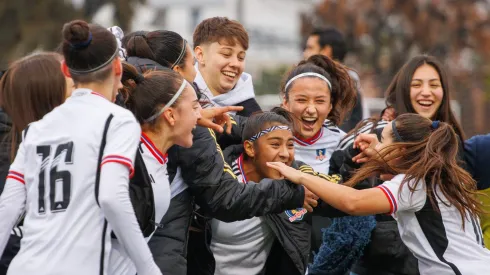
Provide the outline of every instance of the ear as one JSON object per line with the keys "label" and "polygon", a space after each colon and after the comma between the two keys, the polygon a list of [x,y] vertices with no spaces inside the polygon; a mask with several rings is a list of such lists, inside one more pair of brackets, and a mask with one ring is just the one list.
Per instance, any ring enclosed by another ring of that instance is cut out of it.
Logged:
{"label": "ear", "polygon": [[255,156],[255,152],[253,142],[249,141],[245,141],[243,145],[244,145],[244,151],[247,155],[249,157],[254,158]]}
{"label": "ear", "polygon": [[331,46],[329,45],[324,46],[320,51],[320,54],[324,55],[330,58],[332,58],[333,54],[333,51]]}
{"label": "ear", "polygon": [[330,114],[331,110],[332,112],[333,107],[332,103],[330,103],[328,111],[328,114]]}
{"label": "ear", "polygon": [[172,70],[180,74],[181,74],[182,69],[181,69],[179,65],[175,65]]}
{"label": "ear", "polygon": [[196,46],[194,50],[195,57],[197,60],[199,64],[199,65],[203,65],[205,61],[204,60],[204,51],[203,47],[199,46]]}
{"label": "ear", "polygon": [[287,110],[289,110],[289,105],[285,95],[283,97],[281,108],[282,107]]}
{"label": "ear", "polygon": [[117,76],[121,75],[122,73],[122,64],[120,58],[117,58],[115,61],[114,66],[114,70]]}
{"label": "ear", "polygon": [[171,108],[170,108],[166,110],[162,114],[167,121],[172,127],[175,126],[176,122],[176,119],[173,113],[173,109]]}
{"label": "ear", "polygon": [[66,77],[71,78],[71,75],[68,67],[64,59],[61,63],[61,69],[63,73],[65,76]]}

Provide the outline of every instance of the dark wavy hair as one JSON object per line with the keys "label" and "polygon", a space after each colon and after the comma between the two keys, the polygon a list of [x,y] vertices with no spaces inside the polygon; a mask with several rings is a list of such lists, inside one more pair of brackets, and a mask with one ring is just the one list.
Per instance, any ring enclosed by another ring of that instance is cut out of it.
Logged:
{"label": "dark wavy hair", "polygon": [[331,98],[332,109],[327,118],[336,125],[338,125],[343,121],[345,116],[355,105],[357,97],[357,92],[353,81],[348,72],[347,68],[343,65],[323,55],[314,55],[306,60],[302,61],[296,66],[286,73],[281,84],[281,96],[287,101],[289,101],[289,91],[293,85],[291,85],[285,90],[285,86],[288,81],[297,75],[308,72],[313,72],[322,75],[328,79],[332,83]]}

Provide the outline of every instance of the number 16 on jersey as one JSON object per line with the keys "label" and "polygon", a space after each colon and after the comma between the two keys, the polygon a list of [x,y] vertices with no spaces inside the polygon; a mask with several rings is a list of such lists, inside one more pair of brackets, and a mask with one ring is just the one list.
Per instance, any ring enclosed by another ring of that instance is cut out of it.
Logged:
{"label": "number 16 on jersey", "polygon": [[[49,183],[49,194],[50,210],[52,213],[64,211],[68,206],[70,202],[71,190],[71,175],[69,171],[59,171],[58,166],[62,160],[66,164],[73,164],[73,142],[68,142],[57,145],[43,145],[37,146],[37,153],[41,158],[41,167],[39,175],[38,194],[39,192],[38,205],[38,210],[39,214],[46,214],[46,204],[45,200],[46,194],[46,183]],[[65,153],[65,158],[61,160],[64,151]],[[50,154],[54,150],[54,155]]]}

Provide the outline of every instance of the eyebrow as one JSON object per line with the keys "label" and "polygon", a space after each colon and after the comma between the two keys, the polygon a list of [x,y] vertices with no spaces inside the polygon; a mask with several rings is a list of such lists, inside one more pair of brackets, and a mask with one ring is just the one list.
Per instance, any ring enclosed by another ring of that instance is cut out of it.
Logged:
{"label": "eyebrow", "polygon": [[273,139],[281,141],[284,139],[280,137],[270,137],[266,139],[269,140],[275,140]]}
{"label": "eyebrow", "polygon": [[[432,79],[429,79],[429,81],[440,81],[440,79],[436,78]],[[412,79],[412,81],[424,81],[421,79]]]}

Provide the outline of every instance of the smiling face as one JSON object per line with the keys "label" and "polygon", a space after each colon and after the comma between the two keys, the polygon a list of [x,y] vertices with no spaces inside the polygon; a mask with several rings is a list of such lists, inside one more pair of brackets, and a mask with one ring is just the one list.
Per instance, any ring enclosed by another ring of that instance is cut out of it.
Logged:
{"label": "smiling face", "polygon": [[440,76],[434,67],[425,63],[415,71],[410,86],[410,97],[411,103],[415,112],[424,117],[430,119],[434,118],[442,103],[444,92],[441,83]]}
{"label": "smiling face", "polygon": [[292,113],[295,119],[295,134],[304,140],[315,136],[320,130],[332,108],[330,90],[326,82],[319,78],[315,77],[302,77],[297,79],[292,83],[288,93],[288,96],[283,103],[283,105],[288,111]]}
{"label": "smiling face", "polygon": [[234,45],[229,45],[223,39],[221,43],[217,42],[206,44],[196,47],[195,53],[199,63],[199,69],[207,85],[210,89],[214,96],[227,93],[235,87],[244,69],[246,52],[243,46],[236,40]]}
{"label": "smiling face", "polygon": [[[268,162],[283,162],[290,167],[294,159],[294,138],[290,130],[275,130],[262,136],[253,142],[245,141],[250,145],[245,144],[245,148],[246,154],[250,157],[255,169],[262,179],[264,178],[279,179],[283,177],[277,170],[270,168],[265,164]],[[268,125],[264,128],[268,128],[273,125]]]}
{"label": "smiling face", "polygon": [[191,85],[187,84],[187,85],[179,99],[177,106],[169,108],[166,112],[172,112],[172,116],[171,116],[174,120],[173,124],[174,126],[172,130],[174,139],[174,143],[180,146],[187,148],[191,147],[193,143],[193,137],[192,130],[197,126],[197,121],[201,116],[200,112],[201,108],[199,103],[195,92]]}

